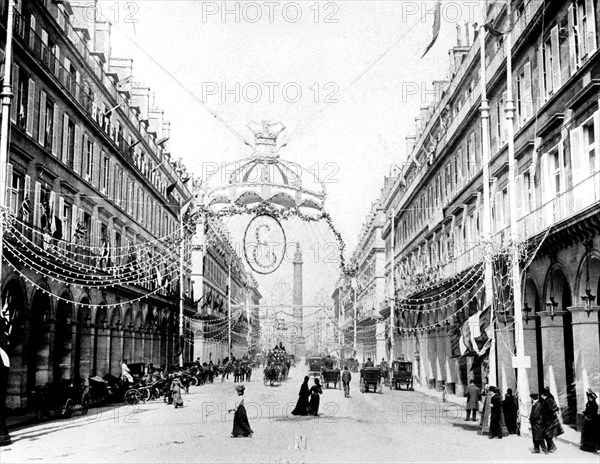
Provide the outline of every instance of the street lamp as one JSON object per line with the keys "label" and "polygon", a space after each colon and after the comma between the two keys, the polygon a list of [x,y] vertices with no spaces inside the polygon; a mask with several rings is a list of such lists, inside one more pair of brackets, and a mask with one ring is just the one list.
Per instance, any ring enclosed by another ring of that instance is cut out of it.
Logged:
{"label": "street lamp", "polygon": [[525,302],[522,310],[525,314],[524,320],[525,318],[525,323],[528,324],[529,320],[529,314],[530,314],[532,310],[533,309],[529,307],[527,302]]}

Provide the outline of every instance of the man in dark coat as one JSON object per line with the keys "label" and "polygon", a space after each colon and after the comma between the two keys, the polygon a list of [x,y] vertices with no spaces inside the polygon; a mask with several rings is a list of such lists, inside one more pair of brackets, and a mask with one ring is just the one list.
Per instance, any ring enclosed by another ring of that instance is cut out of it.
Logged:
{"label": "man in dark coat", "polygon": [[489,438],[491,439],[496,437],[502,440],[502,429],[501,425],[502,409],[502,402],[499,389],[495,387],[490,387],[490,391],[494,393],[490,400],[491,404],[490,424],[489,429]]}
{"label": "man in dark coat", "polygon": [[544,442],[542,419],[542,407],[537,393],[530,394],[532,401],[532,407],[529,419],[530,421],[532,432],[532,438],[534,447],[532,452],[538,454],[540,450],[547,454],[547,449]]}
{"label": "man in dark coat", "polygon": [[[481,395],[481,391],[479,387],[475,384],[472,378],[468,387],[467,388],[466,395],[467,399],[466,410],[467,415],[465,420],[467,421],[471,420],[476,421],[477,412],[479,408],[479,400]],[[470,418],[472,414],[472,419]]]}
{"label": "man in dark coat", "polygon": [[505,422],[509,434],[517,434],[517,411],[518,413],[517,403],[515,398],[512,394],[512,389],[508,388],[505,397],[504,401],[502,403],[502,409],[504,414]]}
{"label": "man in dark coat", "polygon": [[367,360],[364,367],[374,367],[374,365],[371,359],[372,358],[367,358]]}
{"label": "man in dark coat", "polygon": [[555,401],[554,397],[550,392],[549,388],[545,387],[542,394],[542,416],[543,434],[549,454],[554,452],[558,449],[552,439],[564,433],[558,417],[559,408]]}

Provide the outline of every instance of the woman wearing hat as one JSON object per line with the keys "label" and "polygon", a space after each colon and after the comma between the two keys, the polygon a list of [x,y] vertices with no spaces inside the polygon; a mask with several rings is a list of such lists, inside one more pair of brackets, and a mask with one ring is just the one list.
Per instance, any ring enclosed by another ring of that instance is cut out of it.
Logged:
{"label": "woman wearing hat", "polygon": [[[234,412],[234,417],[233,426],[232,437],[252,437],[253,431],[250,427],[246,411],[244,404],[244,400],[245,399],[241,398],[234,409],[231,409],[227,412]],[[238,394],[238,396],[243,397],[245,389],[244,385],[239,385],[235,387]]]}
{"label": "woman wearing hat", "polygon": [[586,407],[583,413],[584,420],[581,435],[580,449],[584,451],[595,452],[600,449],[600,418],[598,415],[598,405],[596,401],[597,395],[590,389],[587,390],[587,400]]}
{"label": "woman wearing hat", "polygon": [[310,399],[309,404],[306,412],[310,415],[318,416],[318,411],[319,407],[320,399],[319,395],[323,393],[322,388],[320,384],[320,380],[317,378],[314,379],[315,384],[310,390]]}
{"label": "woman wearing hat", "polygon": [[179,407],[183,407],[183,402],[181,394],[181,390],[183,386],[179,377],[175,376],[173,380],[171,385],[171,389],[172,397],[175,409]]}

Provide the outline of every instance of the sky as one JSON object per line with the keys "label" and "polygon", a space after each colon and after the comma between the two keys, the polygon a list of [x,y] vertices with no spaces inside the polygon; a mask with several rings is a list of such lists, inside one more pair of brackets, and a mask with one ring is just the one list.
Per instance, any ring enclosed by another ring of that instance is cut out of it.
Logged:
{"label": "sky", "polygon": [[[213,116],[217,113],[240,137],[253,141],[253,133],[245,126],[251,121],[271,120],[287,126],[280,136],[288,145],[280,150],[280,156],[312,169],[326,183],[327,195],[325,206],[346,243],[347,256],[355,248],[362,223],[383,186],[383,178],[394,164],[401,165],[406,158],[404,137],[413,134],[419,107],[431,98],[432,81],[447,78],[449,61],[448,50],[456,44],[456,26],[479,20],[483,1],[442,2],[441,31],[436,43],[424,58],[420,57],[431,39],[434,1],[428,1],[244,2],[220,2],[161,0],[122,2],[99,1],[98,11],[112,23],[112,57],[133,57],[133,82],[149,86],[155,93],[156,106],[162,108],[171,124],[170,150],[175,159],[181,157],[189,172],[200,176],[217,163],[234,161],[249,156],[253,151]],[[312,304],[321,288],[331,295],[339,273],[336,262],[326,259],[330,244],[336,242],[325,224],[307,226],[299,221],[289,221],[285,226],[288,241],[299,241],[305,253],[304,304]],[[287,259],[276,273],[257,279],[267,300],[275,283],[282,280],[292,283],[291,263]],[[249,217],[229,221],[234,240],[241,242]]]}

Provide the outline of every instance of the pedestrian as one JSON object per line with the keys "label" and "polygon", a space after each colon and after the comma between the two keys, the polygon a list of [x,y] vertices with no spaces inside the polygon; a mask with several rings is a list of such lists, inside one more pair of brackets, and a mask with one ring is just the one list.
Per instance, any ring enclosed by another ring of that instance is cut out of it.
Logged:
{"label": "pedestrian", "polygon": [[314,378],[315,385],[310,388],[310,399],[309,404],[307,410],[308,414],[311,415],[318,416],[318,411],[319,407],[320,399],[319,395],[323,393],[319,378]]}
{"label": "pedestrian", "polygon": [[388,365],[384,358],[382,358],[380,365],[379,365],[381,373],[381,377],[385,380],[389,379],[388,378],[388,372],[389,370]]}
{"label": "pedestrian", "polygon": [[341,378],[343,385],[345,394],[345,398],[350,396],[350,388],[351,374],[349,370],[347,364],[345,367],[344,365],[344,370],[341,376]]}
{"label": "pedestrian", "polygon": [[133,384],[134,382],[133,375],[132,377],[131,372],[127,364],[127,359],[123,359],[122,361],[121,372],[121,379],[124,381],[128,382],[129,384]]}
{"label": "pedestrian", "polygon": [[175,377],[171,385],[171,394],[175,409],[179,407],[183,407],[183,400],[181,394],[182,385],[181,381],[179,377]]}
{"label": "pedestrian", "polygon": [[[253,437],[253,431],[250,426],[244,404],[244,399],[242,398],[235,405],[234,409],[229,409],[228,412],[234,412],[233,428],[232,433],[232,437]],[[246,388],[242,385],[239,385],[235,387],[238,394],[238,397],[243,397]]]}
{"label": "pedestrian", "polygon": [[508,387],[505,397],[504,401],[502,403],[502,410],[504,414],[505,423],[509,434],[517,434],[517,425],[518,409],[516,400],[512,393],[512,389]]}
{"label": "pedestrian", "polygon": [[465,395],[467,397],[466,410],[466,417],[465,421],[470,421],[468,420],[476,421],[477,412],[479,409],[479,404],[481,393],[481,389],[475,384],[473,379],[471,379]]}
{"label": "pedestrian", "polygon": [[529,419],[530,421],[532,432],[532,438],[534,447],[531,453],[539,454],[541,449],[546,455],[547,449],[544,442],[542,418],[542,406],[539,400],[539,395],[533,392],[530,396],[532,400],[532,407]]}
{"label": "pedestrian", "polygon": [[308,385],[309,377],[305,376],[298,395],[299,397],[297,401],[296,405],[293,411],[292,410],[292,415],[302,415],[300,416],[308,415],[307,409],[309,404],[310,394],[310,390]]}
{"label": "pedestrian", "polygon": [[490,385],[489,389],[493,394],[490,401],[491,405],[491,409],[489,430],[489,434],[488,438],[492,439],[496,437],[502,440],[502,429],[501,425],[502,411],[502,402],[499,388]]}
{"label": "pedestrian", "polygon": [[580,449],[589,452],[597,452],[600,448],[600,416],[598,416],[598,405],[596,401],[597,395],[589,388],[586,394],[588,400],[583,415],[583,420],[581,436]]}
{"label": "pedestrian", "polygon": [[374,367],[374,365],[370,357],[368,359],[367,357],[367,362],[366,362],[364,367]]}
{"label": "pedestrian", "polygon": [[544,440],[549,453],[556,452],[557,448],[553,440],[556,437],[564,433],[564,431],[560,423],[558,416],[559,408],[555,400],[548,387],[544,387],[542,394],[542,423]]}

